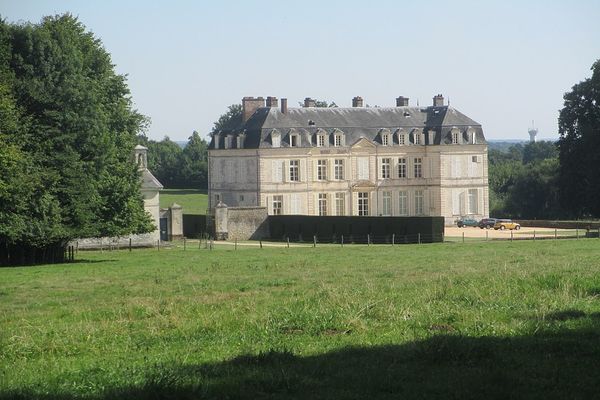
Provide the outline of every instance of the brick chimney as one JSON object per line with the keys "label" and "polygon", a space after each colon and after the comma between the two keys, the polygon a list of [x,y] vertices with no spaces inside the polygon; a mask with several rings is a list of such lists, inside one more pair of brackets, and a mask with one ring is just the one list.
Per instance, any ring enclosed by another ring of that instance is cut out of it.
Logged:
{"label": "brick chimney", "polygon": [[363,98],[359,96],[357,96],[352,99],[352,107],[363,107]]}
{"label": "brick chimney", "polygon": [[242,106],[243,110],[242,123],[246,122],[254,113],[258,108],[265,107],[265,101],[263,97],[256,97],[258,98],[250,97],[244,97],[242,100]]}
{"label": "brick chimney", "polygon": [[311,107],[315,107],[316,105],[316,101],[313,99],[309,97],[308,97],[304,99],[304,107],[306,108]]}
{"label": "brick chimney", "polygon": [[287,98],[282,98],[281,101],[281,111],[283,114],[287,114],[288,111],[288,107]]}
{"label": "brick chimney", "polygon": [[396,98],[396,106],[399,107],[408,106],[409,104],[409,98],[404,97],[402,96],[398,96],[400,97]]}
{"label": "brick chimney", "polygon": [[266,100],[266,107],[278,107],[278,100],[277,98],[272,96],[268,96]]}
{"label": "brick chimney", "polygon": [[443,94],[439,94],[433,97],[433,106],[444,106],[444,97],[441,95]]}

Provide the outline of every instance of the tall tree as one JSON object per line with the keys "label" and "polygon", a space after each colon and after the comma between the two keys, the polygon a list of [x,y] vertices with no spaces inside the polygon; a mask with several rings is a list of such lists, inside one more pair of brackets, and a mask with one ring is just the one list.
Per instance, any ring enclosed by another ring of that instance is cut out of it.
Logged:
{"label": "tall tree", "polygon": [[[98,40],[72,15],[45,17],[40,24],[9,24],[0,20],[0,73],[3,77],[5,110],[10,110],[10,100],[19,111],[14,117],[21,120],[19,130],[9,129],[3,131],[2,142],[10,143],[5,160],[18,160],[32,181],[34,196],[25,198],[30,214],[16,213],[31,220],[28,230],[18,237],[1,236],[0,241],[13,246],[25,246],[64,243],[74,237],[111,236],[150,231],[153,225],[143,208],[139,176],[131,157],[136,141],[136,136],[146,123],[145,118],[133,109],[125,78],[115,73],[109,55]],[[14,168],[9,161],[4,168]]]}
{"label": "tall tree", "polygon": [[158,142],[150,140],[146,145],[148,148],[148,168],[165,187],[170,188],[179,187],[181,171],[182,157],[182,148],[167,136],[163,140]]}
{"label": "tall tree", "polygon": [[559,185],[559,192],[561,203],[571,214],[577,217],[588,216],[600,217],[600,211],[600,59],[592,65],[592,77],[585,80],[573,86],[571,91],[564,95],[564,108],[560,111],[559,122],[559,130],[560,138],[558,143],[560,164]]}
{"label": "tall tree", "polygon": [[228,111],[224,114],[222,114],[219,118],[214,124],[213,128],[210,133],[211,136],[220,131],[234,129],[242,124],[242,112],[243,112],[241,104],[233,104],[228,107]]}
{"label": "tall tree", "polygon": [[194,131],[183,151],[181,169],[182,180],[186,181],[187,187],[200,188],[204,189],[207,188],[208,172],[208,145],[206,141],[202,139],[197,131]]}

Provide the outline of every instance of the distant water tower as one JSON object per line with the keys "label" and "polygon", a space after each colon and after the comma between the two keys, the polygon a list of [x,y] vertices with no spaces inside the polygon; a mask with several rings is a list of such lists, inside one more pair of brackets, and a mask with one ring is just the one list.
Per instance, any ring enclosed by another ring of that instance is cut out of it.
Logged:
{"label": "distant water tower", "polygon": [[536,136],[538,132],[538,131],[534,126],[534,121],[532,121],[532,126],[528,131],[530,138],[530,142],[532,143],[536,142]]}

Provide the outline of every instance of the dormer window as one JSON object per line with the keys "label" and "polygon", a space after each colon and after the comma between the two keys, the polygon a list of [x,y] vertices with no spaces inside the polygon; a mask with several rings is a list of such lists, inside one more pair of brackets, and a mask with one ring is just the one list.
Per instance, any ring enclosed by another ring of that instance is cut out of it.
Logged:
{"label": "dormer window", "polygon": [[281,147],[281,134],[276,130],[272,130],[271,133],[271,140],[272,146],[273,148],[277,148]]}
{"label": "dormer window", "polygon": [[398,144],[400,145],[404,145],[408,144],[407,136],[405,131],[401,128],[397,130],[396,133],[398,140]]}
{"label": "dormer window", "polygon": [[461,144],[461,133],[459,129],[455,127],[451,129],[451,143],[454,144]]}
{"label": "dormer window", "polygon": [[299,132],[295,129],[293,128],[288,131],[289,145],[291,147],[300,147],[301,145],[301,136]]}
{"label": "dormer window", "polygon": [[240,149],[244,148],[244,144],[246,136],[244,133],[242,133],[237,136],[237,148]]}
{"label": "dormer window", "polygon": [[334,134],[334,145],[335,147],[339,147],[344,146],[344,134],[341,130],[337,129],[336,129],[333,134]]}
{"label": "dormer window", "polygon": [[415,145],[419,145],[426,144],[423,142],[425,142],[422,131],[421,129],[417,129],[413,130],[413,142]]}
{"label": "dormer window", "polygon": [[453,131],[452,134],[452,144],[458,144],[458,139],[459,133],[457,131]]}
{"label": "dormer window", "polygon": [[327,136],[327,132],[321,129],[320,128],[317,132],[317,147],[325,147],[328,145]]}
{"label": "dormer window", "polygon": [[226,135],[225,140],[225,148],[228,149],[232,148],[232,142],[233,136],[231,135]]}
{"label": "dormer window", "polygon": [[476,132],[474,128],[469,127],[467,131],[467,136],[470,144],[477,144]]}
{"label": "dormer window", "polygon": [[390,131],[388,130],[390,129],[381,129],[380,132],[381,144],[384,146],[388,146],[392,145],[392,136]]}

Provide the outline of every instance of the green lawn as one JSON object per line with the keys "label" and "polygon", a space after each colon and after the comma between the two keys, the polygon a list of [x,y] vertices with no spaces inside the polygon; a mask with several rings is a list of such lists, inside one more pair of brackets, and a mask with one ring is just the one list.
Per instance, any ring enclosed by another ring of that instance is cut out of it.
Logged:
{"label": "green lawn", "polygon": [[80,252],[75,264],[0,269],[0,398],[70,399],[75,398],[212,398],[401,399],[530,398],[598,398],[600,384],[600,239],[384,246],[326,246],[314,248],[253,248],[200,250],[190,242],[183,248],[105,252]]}
{"label": "green lawn", "polygon": [[160,208],[166,208],[170,206],[174,203],[176,203],[182,206],[184,214],[198,214],[205,215],[208,205],[208,195],[206,194],[206,190],[190,189],[163,189],[160,193]]}

